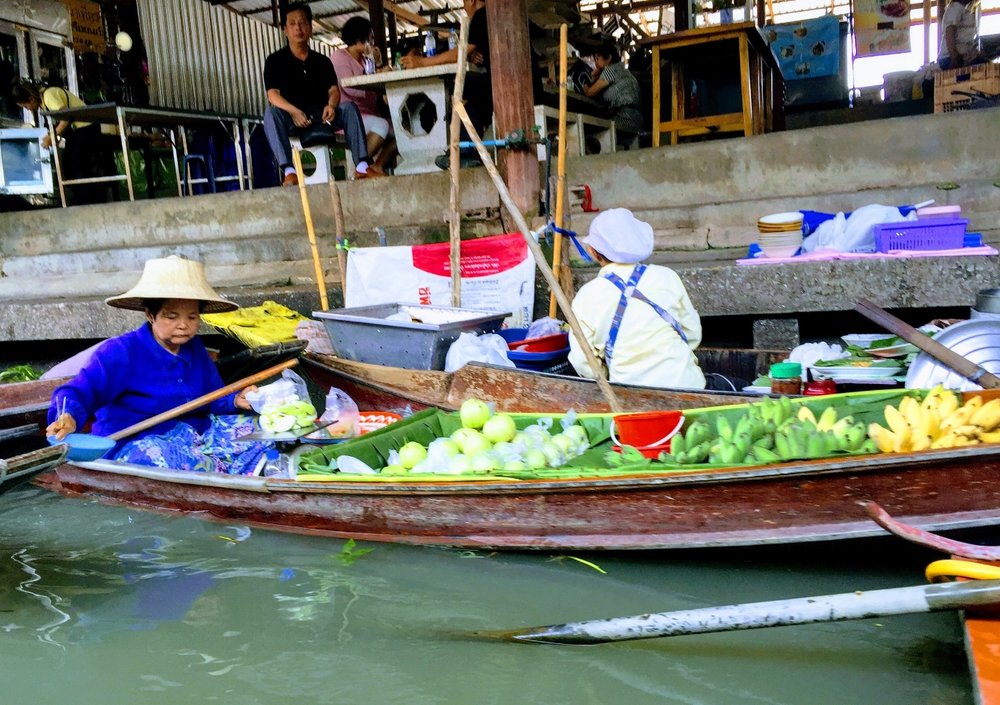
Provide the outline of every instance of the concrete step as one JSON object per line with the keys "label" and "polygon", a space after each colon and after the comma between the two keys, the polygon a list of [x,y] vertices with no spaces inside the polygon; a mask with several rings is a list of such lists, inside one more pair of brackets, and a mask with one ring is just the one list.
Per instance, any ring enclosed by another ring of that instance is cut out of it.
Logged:
{"label": "concrete step", "polygon": [[[224,239],[174,244],[151,244],[135,247],[52,253],[30,256],[9,257],[0,262],[0,272],[6,279],[49,277],[79,274],[101,275],[128,272],[141,272],[146,260],[174,255],[203,262],[208,266],[267,265],[272,263],[309,257],[309,246],[305,236],[280,235],[266,238]],[[321,249],[327,244],[321,241]],[[328,247],[333,250],[332,241]]]}
{"label": "concrete step", "polygon": [[[5,303],[68,299],[75,299],[85,292],[85,296],[102,298],[125,292],[136,284],[141,274],[141,268],[102,273],[98,276],[92,273],[55,274],[43,277],[8,277],[0,280],[0,297]],[[313,266],[311,260],[297,259],[296,260],[267,262],[266,265],[256,262],[217,265],[209,263],[206,267],[206,276],[215,288],[248,286],[274,287],[313,282]],[[338,281],[335,271],[336,260],[326,259],[328,282]]]}

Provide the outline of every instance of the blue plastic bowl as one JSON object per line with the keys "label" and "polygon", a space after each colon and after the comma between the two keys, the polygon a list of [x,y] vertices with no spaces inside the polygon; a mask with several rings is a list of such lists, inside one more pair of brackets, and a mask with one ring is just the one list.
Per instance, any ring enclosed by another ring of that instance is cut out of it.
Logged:
{"label": "blue plastic bowl", "polygon": [[518,369],[542,370],[553,366],[567,359],[570,348],[568,346],[560,350],[534,353],[535,352],[508,351],[507,356],[514,364]]}
{"label": "blue plastic bowl", "polygon": [[52,446],[63,442],[69,446],[69,451],[67,455],[67,460],[79,461],[83,462],[96,460],[103,457],[116,445],[116,441],[105,437],[92,434],[74,433],[66,436],[62,441],[58,441],[54,436],[49,436],[48,441]]}

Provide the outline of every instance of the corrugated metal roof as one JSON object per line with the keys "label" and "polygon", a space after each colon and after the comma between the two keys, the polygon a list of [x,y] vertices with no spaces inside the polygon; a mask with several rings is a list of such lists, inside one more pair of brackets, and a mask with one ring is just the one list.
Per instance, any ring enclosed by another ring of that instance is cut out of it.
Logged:
{"label": "corrugated metal roof", "polygon": [[[449,24],[457,26],[462,12],[462,3],[458,0],[410,0],[412,1],[391,3],[401,10],[397,15],[397,28],[400,35],[412,35],[419,32],[418,19],[422,25],[430,23],[431,17],[426,11],[441,10],[437,18],[437,24]],[[315,40],[338,46],[340,29],[347,20],[356,15],[367,15],[367,4],[361,5],[354,0],[314,0],[309,3],[313,13]],[[268,24],[273,24],[273,13],[271,3],[266,0],[233,0],[222,2],[206,0],[238,14]]]}

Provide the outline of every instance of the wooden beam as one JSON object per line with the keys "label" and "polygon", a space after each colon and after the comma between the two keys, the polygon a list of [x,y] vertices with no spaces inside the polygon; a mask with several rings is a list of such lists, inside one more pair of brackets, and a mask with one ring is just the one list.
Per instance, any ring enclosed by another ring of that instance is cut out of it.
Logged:
{"label": "wooden beam", "polygon": [[[534,122],[532,77],[527,6],[526,0],[490,0],[486,4],[487,19],[490,41],[490,61],[497,138],[502,138],[514,130],[523,128],[530,137],[530,129]],[[521,212],[531,215],[537,215],[540,191],[538,162],[535,148],[514,150],[501,150],[499,160],[501,173],[504,173],[513,201]]]}
{"label": "wooden beam", "polygon": [[[403,8],[390,0],[383,0],[384,10],[392,13],[398,17],[406,20],[421,27],[430,23],[427,19],[417,14]],[[365,0],[355,0],[361,10],[370,13],[369,3]]]}

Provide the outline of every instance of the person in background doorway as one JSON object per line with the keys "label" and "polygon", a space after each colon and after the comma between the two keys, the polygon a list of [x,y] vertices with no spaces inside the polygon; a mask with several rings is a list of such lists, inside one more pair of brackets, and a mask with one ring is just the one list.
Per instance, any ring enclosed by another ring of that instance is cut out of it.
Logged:
{"label": "person in background doorway", "polygon": [[637,79],[620,60],[620,54],[616,46],[611,42],[604,42],[599,46],[588,51],[593,62],[592,81],[583,87],[584,94],[589,97],[599,98],[606,104],[614,118],[616,130],[619,134],[618,141],[626,145],[634,139],[642,129],[643,125],[640,88]]}
{"label": "person in background doorway", "polygon": [[369,165],[370,160],[362,118],[356,104],[342,102],[336,74],[329,58],[311,49],[308,44],[312,36],[312,11],[308,4],[295,3],[288,6],[282,18],[282,26],[289,44],[266,57],[264,79],[269,105],[262,120],[272,153],[284,175],[282,185],[298,185],[298,179],[294,169],[289,136],[304,130],[327,127],[331,136],[338,130],[343,130],[356,165],[356,179],[385,175],[379,168]]}
{"label": "person in background doorway", "polygon": [[[472,125],[481,137],[493,120],[493,98],[490,62],[489,31],[487,23],[486,0],[463,0],[465,12],[469,17],[468,50],[467,56],[470,64],[480,67],[483,71],[470,72],[466,75],[463,93],[464,104]],[[458,59],[458,48],[453,48],[429,57],[416,55],[403,56],[401,60],[404,69],[456,63]],[[478,156],[473,148],[462,153],[461,166],[472,166],[481,165]],[[447,169],[449,153],[445,152],[434,161],[439,168]],[[463,123],[460,141],[470,141]]]}
{"label": "person in background doorway", "polygon": [[[65,147],[61,156],[62,176],[66,181],[100,176],[95,166],[99,163],[97,152],[101,138],[100,124],[95,123],[61,121],[54,126],[55,137],[65,140]],[[39,110],[53,112],[70,108],[80,108],[86,105],[78,96],[61,87],[37,85],[22,81],[14,85],[11,98],[18,106],[33,113]],[[79,184],[70,186],[66,190],[68,204],[79,205],[103,202],[103,188],[98,184]],[[50,134],[46,134],[42,139],[42,148],[58,147],[51,144]],[[39,118],[39,125],[43,125],[43,119]]]}
{"label": "person in background doorway", "polygon": [[[587,237],[582,240],[588,252],[601,266],[598,276],[580,288],[572,303],[572,309],[579,321],[585,338],[597,358],[606,362],[610,382],[658,387],[706,388],[706,381],[694,352],[701,340],[702,330],[700,319],[678,275],[665,266],[642,264],[652,253],[654,241],[652,226],[636,218],[629,209],[616,208],[602,211],[591,223]],[[595,378],[580,342],[570,335],[569,361],[581,376]]]}
{"label": "person in background doorway", "polygon": [[942,38],[938,58],[938,65],[944,70],[985,62],[980,52],[977,19],[972,0],[951,0],[941,19]]}
{"label": "person in background doorway", "polygon": [[[395,141],[389,121],[379,114],[378,106],[379,94],[369,89],[341,87],[341,98],[344,103],[354,103],[360,111],[366,132],[368,154],[375,158],[374,165],[382,172],[396,154]],[[346,46],[333,52],[330,58],[339,81],[349,77],[363,75],[365,71],[364,62],[366,56],[373,56],[373,37],[370,20],[361,16],[356,16],[349,19],[341,29],[341,37]]]}

